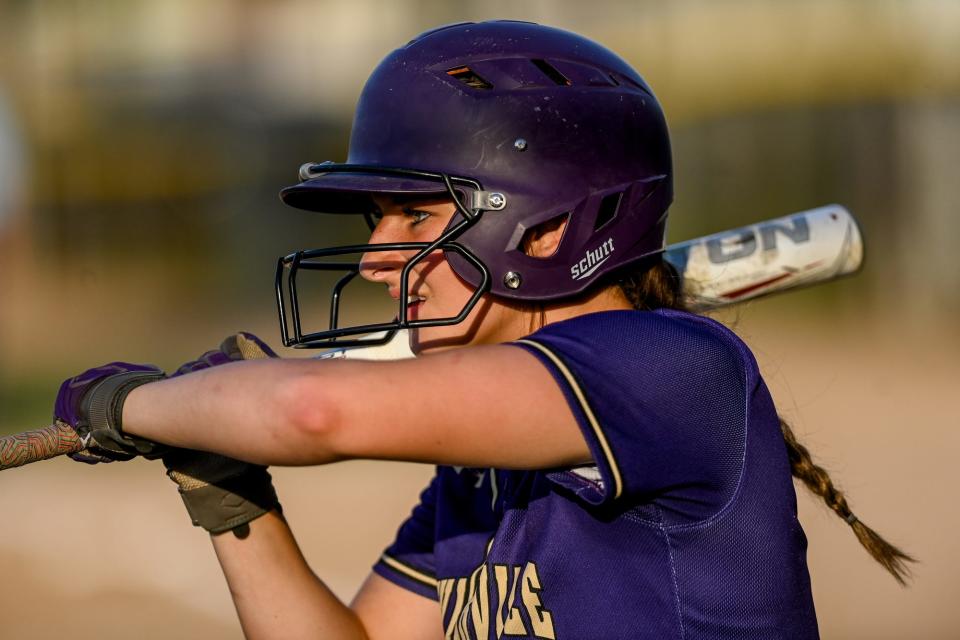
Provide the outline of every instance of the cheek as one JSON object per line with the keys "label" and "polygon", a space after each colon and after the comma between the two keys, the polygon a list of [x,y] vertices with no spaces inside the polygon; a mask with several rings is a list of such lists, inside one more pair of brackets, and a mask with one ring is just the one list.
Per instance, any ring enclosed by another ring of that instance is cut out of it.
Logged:
{"label": "cheek", "polygon": [[459,277],[442,254],[438,252],[427,257],[416,267],[418,276],[429,288],[431,294],[435,296],[441,296],[445,299],[449,296],[462,303],[461,297],[469,298],[474,291],[473,287]]}

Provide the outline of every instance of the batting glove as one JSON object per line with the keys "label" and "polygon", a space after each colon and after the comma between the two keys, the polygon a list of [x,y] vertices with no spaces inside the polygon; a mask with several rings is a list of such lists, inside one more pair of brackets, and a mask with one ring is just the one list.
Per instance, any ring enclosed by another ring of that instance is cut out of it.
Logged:
{"label": "batting glove", "polygon": [[[172,449],[162,456],[168,475],[178,486],[181,497],[194,525],[202,527],[213,535],[231,530],[239,537],[244,537],[248,531],[248,523],[273,509],[281,509],[266,467],[211,453],[182,449]],[[196,360],[186,363],[176,371],[175,376],[235,361],[278,357],[269,347],[254,335],[242,332],[226,338],[219,349],[207,352]]]}
{"label": "batting glove", "polygon": [[67,380],[60,386],[55,405],[54,416],[57,423],[66,424],[73,428],[85,446],[84,450],[69,455],[72,459],[92,464],[132,459],[137,456],[158,457],[165,450],[164,446],[139,437],[123,433],[121,422],[123,404],[128,394],[138,386],[166,378],[165,374],[159,369],[151,365],[139,365],[121,362],[116,362],[94,368]]}

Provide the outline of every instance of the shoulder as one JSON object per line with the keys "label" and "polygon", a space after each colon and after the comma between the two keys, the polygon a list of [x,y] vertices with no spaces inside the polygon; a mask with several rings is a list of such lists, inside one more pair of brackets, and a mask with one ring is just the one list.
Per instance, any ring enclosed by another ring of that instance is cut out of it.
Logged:
{"label": "shoulder", "polygon": [[[567,397],[590,447],[601,477],[600,483],[564,476],[562,482],[588,502],[599,503],[626,496],[642,500],[668,490],[676,492],[677,503],[670,507],[683,522],[697,521],[715,513],[727,503],[736,486],[743,458],[750,396],[759,379],[752,356],[732,331],[707,318],[676,311],[617,311],[586,315],[549,325],[518,343],[532,352],[548,367]],[[703,508],[682,506],[691,499]]]}
{"label": "shoulder", "polygon": [[682,373],[692,370],[736,369],[749,378],[756,378],[756,363],[750,350],[736,334],[717,321],[690,313],[672,310],[638,311],[627,310],[593,313],[550,324],[520,342],[534,343],[555,353],[562,358],[575,361],[584,360],[607,370],[609,374],[643,372]]}

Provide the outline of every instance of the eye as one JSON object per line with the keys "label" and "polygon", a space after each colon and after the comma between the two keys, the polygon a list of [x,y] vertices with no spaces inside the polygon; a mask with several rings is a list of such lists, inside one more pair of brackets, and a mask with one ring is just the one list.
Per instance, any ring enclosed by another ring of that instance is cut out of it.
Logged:
{"label": "eye", "polygon": [[431,217],[430,213],[426,211],[413,209],[403,209],[404,213],[407,218],[410,219],[413,226],[417,225]]}

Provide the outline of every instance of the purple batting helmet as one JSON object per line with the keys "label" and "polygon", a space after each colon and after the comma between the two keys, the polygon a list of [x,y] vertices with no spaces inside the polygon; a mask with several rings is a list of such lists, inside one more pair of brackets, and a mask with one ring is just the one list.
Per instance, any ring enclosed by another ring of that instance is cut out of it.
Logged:
{"label": "purple batting helmet", "polygon": [[[281,200],[295,207],[319,212],[369,214],[372,210],[371,194],[450,194],[459,209],[439,241],[398,246],[374,245],[297,252],[279,260],[276,286],[286,346],[334,346],[365,343],[341,337],[382,330],[460,322],[484,292],[512,300],[553,301],[581,293],[603,276],[664,249],[666,213],[672,199],[672,166],[668,132],[660,105],[645,82],[624,60],[595,42],[566,31],[525,22],[497,21],[451,25],[424,33],[386,57],[367,80],[355,114],[347,162],[303,165],[300,183],[282,190]],[[389,248],[421,251],[404,267],[401,292],[405,292],[408,269],[433,250],[444,250],[456,274],[475,287],[475,295],[457,318],[409,322],[403,293],[397,321],[351,328],[336,327],[338,292],[356,272],[354,268],[335,289],[330,331],[302,334],[294,280],[298,269],[326,269],[324,257]],[[564,215],[568,221],[558,250],[546,259],[525,255],[522,244],[526,231]],[[288,334],[285,306],[293,310],[294,336]],[[284,299],[282,273],[288,273],[289,305]]]}

